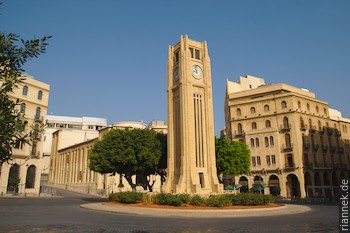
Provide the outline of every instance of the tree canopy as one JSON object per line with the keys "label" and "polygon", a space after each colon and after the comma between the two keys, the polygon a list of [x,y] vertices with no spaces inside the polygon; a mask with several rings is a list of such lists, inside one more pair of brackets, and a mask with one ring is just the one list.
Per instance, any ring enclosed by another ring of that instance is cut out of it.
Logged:
{"label": "tree canopy", "polygon": [[234,141],[230,142],[228,140],[224,135],[219,138],[215,138],[216,150],[216,155],[217,171],[219,176],[220,174],[227,175],[238,175],[243,174],[248,172],[250,168],[250,151],[246,144]]}
{"label": "tree canopy", "polygon": [[0,146],[0,165],[9,160],[13,152],[13,148],[20,142],[30,144],[33,132],[24,132],[25,126],[27,123],[23,117],[23,114],[16,110],[16,106],[22,103],[18,100],[15,100],[10,97],[10,94],[23,83],[24,79],[21,75],[24,71],[23,66],[27,61],[45,52],[45,49],[47,45],[47,40],[51,36],[45,36],[40,39],[25,40],[21,39],[16,35],[11,33],[7,34],[0,32]]}
{"label": "tree canopy", "polygon": [[154,181],[150,179],[150,175],[158,173],[162,166],[159,166],[162,155],[164,156],[164,148],[166,149],[162,143],[166,142],[160,134],[150,129],[112,129],[103,136],[102,139],[95,142],[89,155],[90,161],[89,165],[91,170],[101,173],[118,173],[124,176],[132,188],[135,189],[137,184],[132,181],[132,176],[138,175],[140,181],[145,189],[148,188],[151,192],[154,182]]}

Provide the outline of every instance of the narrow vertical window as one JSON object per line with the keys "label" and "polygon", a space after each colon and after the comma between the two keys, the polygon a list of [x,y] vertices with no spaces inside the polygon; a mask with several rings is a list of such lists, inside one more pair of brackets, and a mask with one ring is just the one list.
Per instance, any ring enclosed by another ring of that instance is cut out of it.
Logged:
{"label": "narrow vertical window", "polygon": [[251,144],[252,149],[255,145],[255,142],[253,138],[250,139],[251,143]]}
{"label": "narrow vertical window", "polygon": [[270,110],[269,105],[265,105],[264,107],[264,111],[267,112]]}
{"label": "narrow vertical window", "polygon": [[22,95],[27,96],[28,92],[28,86],[24,86],[22,91]]}
{"label": "narrow vertical window", "polygon": [[252,125],[252,129],[257,129],[257,125],[256,122],[253,122]]}
{"label": "narrow vertical window", "polygon": [[273,136],[270,136],[270,145],[273,146],[274,144],[274,140]]}
{"label": "narrow vertical window", "polygon": [[253,107],[252,106],[250,110],[252,114],[255,114],[256,112],[255,108]]}
{"label": "narrow vertical window", "polygon": [[269,138],[267,137],[265,137],[265,147],[269,147]]}
{"label": "narrow vertical window", "polygon": [[267,155],[266,157],[266,161],[267,165],[271,165],[271,159],[270,155]]}
{"label": "narrow vertical window", "polygon": [[266,120],[265,124],[266,128],[270,128],[271,126],[271,122],[268,120]]}
{"label": "narrow vertical window", "polygon": [[252,165],[255,166],[256,166],[256,157],[252,157]]}
{"label": "narrow vertical window", "polygon": [[24,104],[23,102],[20,106],[20,112],[24,114],[25,114],[26,106],[25,102]]}
{"label": "narrow vertical window", "polygon": [[38,107],[36,109],[35,119],[39,119],[41,114],[41,109],[42,108]]}
{"label": "narrow vertical window", "polygon": [[282,109],[283,108],[287,108],[287,104],[286,101],[282,101],[281,104]]}
{"label": "narrow vertical window", "polygon": [[241,116],[241,109],[239,108],[237,108],[237,109],[236,113],[237,111],[237,116]]}
{"label": "narrow vertical window", "polygon": [[301,109],[301,103],[302,102],[298,101],[298,108]]}
{"label": "narrow vertical window", "polygon": [[256,138],[255,141],[256,147],[259,147],[259,138]]}
{"label": "narrow vertical window", "polygon": [[195,59],[200,60],[200,51],[196,49],[195,50]]}
{"label": "narrow vertical window", "polygon": [[275,155],[271,155],[271,160],[272,164],[276,164],[276,162]]}
{"label": "narrow vertical window", "polygon": [[257,165],[261,165],[261,161],[260,156],[257,156]]}
{"label": "narrow vertical window", "polygon": [[42,100],[43,93],[40,89],[40,91],[38,91],[38,100]]}
{"label": "narrow vertical window", "polygon": [[189,48],[191,56],[191,58],[194,58],[194,52],[193,48]]}

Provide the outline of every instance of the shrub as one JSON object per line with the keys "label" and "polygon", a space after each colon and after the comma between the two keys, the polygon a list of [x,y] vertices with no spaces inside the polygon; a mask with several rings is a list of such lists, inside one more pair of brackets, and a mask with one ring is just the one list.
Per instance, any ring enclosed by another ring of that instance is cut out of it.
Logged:
{"label": "shrub", "polygon": [[273,203],[274,201],[274,200],[273,196],[269,195],[258,194],[250,193],[242,193],[234,195],[231,196],[232,204],[235,205],[265,205],[269,203]]}
{"label": "shrub", "polygon": [[116,201],[116,195],[117,197],[116,193],[112,193],[110,194],[109,195],[109,201]]}
{"label": "shrub", "polygon": [[224,195],[213,195],[209,196],[209,197],[206,201],[206,203],[208,206],[217,207],[229,206],[232,205],[232,200],[231,195],[227,195],[223,194]]}
{"label": "shrub", "polygon": [[189,194],[178,194],[177,197],[181,200],[182,204],[186,204],[190,203],[191,198]]}
{"label": "shrub", "polygon": [[127,191],[129,192],[124,192],[116,193],[115,196],[115,201],[119,202],[120,203],[130,204],[133,203],[141,202],[143,199],[144,194],[143,193],[139,193],[134,191]]}
{"label": "shrub", "polygon": [[193,195],[195,196],[192,196],[190,203],[192,205],[199,206],[204,204],[205,203],[205,199],[198,195]]}

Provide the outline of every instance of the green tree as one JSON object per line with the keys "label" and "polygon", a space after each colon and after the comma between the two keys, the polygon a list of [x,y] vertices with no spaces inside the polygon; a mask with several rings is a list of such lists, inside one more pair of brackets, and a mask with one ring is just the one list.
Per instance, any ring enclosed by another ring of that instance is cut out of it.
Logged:
{"label": "green tree", "polygon": [[9,160],[13,152],[13,149],[18,142],[31,144],[31,140],[33,135],[33,131],[24,132],[25,126],[27,123],[20,112],[16,110],[17,106],[22,102],[10,98],[10,94],[23,83],[24,79],[21,75],[24,71],[23,66],[27,61],[45,52],[45,49],[47,45],[47,40],[51,36],[45,36],[40,39],[33,38],[35,39],[25,41],[18,36],[12,33],[6,34],[0,31],[0,146],[0,166],[5,162]]}
{"label": "green tree", "polygon": [[150,179],[150,175],[157,174],[159,162],[162,155],[162,145],[157,132],[147,129],[128,129],[124,130],[120,129],[112,129],[103,136],[101,140],[96,141],[89,155],[90,159],[90,169],[103,174],[108,173],[118,173],[125,177],[125,178],[134,190],[138,184],[132,181],[132,176],[137,175],[142,185],[145,189],[148,188],[151,192],[155,181]]}
{"label": "green tree", "polygon": [[246,144],[234,141],[230,142],[228,140],[224,135],[219,138],[215,138],[216,153],[216,157],[217,169],[218,175],[222,174],[225,175],[238,175],[243,174],[249,172],[250,166],[250,151]]}

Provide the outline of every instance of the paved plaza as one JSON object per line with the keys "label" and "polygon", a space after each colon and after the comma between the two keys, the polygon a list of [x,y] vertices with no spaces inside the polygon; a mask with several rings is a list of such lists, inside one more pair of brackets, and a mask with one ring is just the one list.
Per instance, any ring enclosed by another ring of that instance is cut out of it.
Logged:
{"label": "paved plaza", "polygon": [[14,198],[4,197],[0,198],[0,232],[48,232],[52,233],[61,232],[121,232],[145,233],[158,232],[204,232],[338,232],[338,205],[296,205],[288,204],[284,207],[266,210],[238,210],[208,211],[192,210],[188,211],[170,210],[152,210],[144,208],[121,208],[102,203],[108,200],[102,198],[69,192],[61,191],[62,197],[26,198]]}

